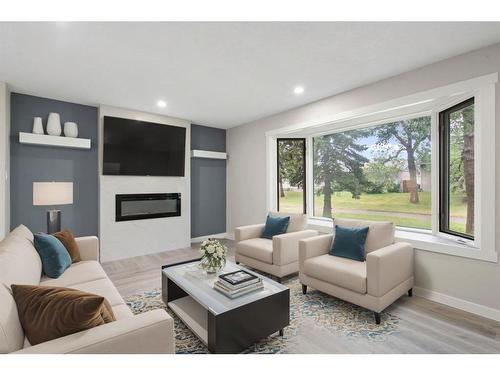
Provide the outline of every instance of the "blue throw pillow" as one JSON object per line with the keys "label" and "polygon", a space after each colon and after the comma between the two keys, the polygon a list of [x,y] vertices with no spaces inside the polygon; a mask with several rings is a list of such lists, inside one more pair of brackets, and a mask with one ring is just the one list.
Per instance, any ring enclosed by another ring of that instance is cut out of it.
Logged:
{"label": "blue throw pillow", "polygon": [[365,243],[368,233],[369,227],[346,227],[335,225],[335,235],[332,247],[329,253],[330,255],[352,259],[358,261],[365,261]]}
{"label": "blue throw pillow", "polygon": [[34,235],[34,245],[41,259],[43,272],[51,278],[58,278],[71,264],[71,258],[68,252],[62,243],[55,237],[48,234],[39,233]]}
{"label": "blue throw pillow", "polygon": [[266,221],[265,227],[261,236],[263,238],[272,239],[273,236],[286,233],[289,223],[290,217],[288,216],[285,217],[281,216],[272,216],[268,215]]}

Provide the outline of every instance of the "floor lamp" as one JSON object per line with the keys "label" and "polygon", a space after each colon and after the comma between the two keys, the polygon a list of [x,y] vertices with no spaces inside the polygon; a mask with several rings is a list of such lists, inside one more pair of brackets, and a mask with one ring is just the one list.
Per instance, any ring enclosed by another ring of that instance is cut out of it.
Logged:
{"label": "floor lamp", "polygon": [[[33,182],[33,205],[38,206],[51,206],[73,204],[73,182]],[[47,233],[53,233],[61,230],[61,211],[53,208],[47,211]]]}

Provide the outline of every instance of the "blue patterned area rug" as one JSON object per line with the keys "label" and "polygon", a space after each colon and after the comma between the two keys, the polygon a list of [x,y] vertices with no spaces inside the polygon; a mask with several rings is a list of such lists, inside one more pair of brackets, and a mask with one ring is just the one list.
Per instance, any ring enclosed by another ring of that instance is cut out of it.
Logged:
{"label": "blue patterned area rug", "polygon": [[[306,295],[302,295],[301,286],[297,277],[283,283],[290,288],[290,326],[285,328],[283,338],[276,334],[272,335],[248,348],[244,353],[303,353],[303,342],[308,340],[308,334],[319,336],[330,342],[337,340],[343,341],[352,340],[370,345],[383,342],[391,335],[397,332],[400,320],[396,315],[388,313],[381,313],[381,325],[374,324],[373,313],[365,309],[330,296],[310,288]],[[124,299],[135,315],[140,313],[159,308],[165,309],[174,318],[176,349],[177,354],[189,354],[208,353],[208,349],[162,302],[160,289],[141,294],[133,295]]]}

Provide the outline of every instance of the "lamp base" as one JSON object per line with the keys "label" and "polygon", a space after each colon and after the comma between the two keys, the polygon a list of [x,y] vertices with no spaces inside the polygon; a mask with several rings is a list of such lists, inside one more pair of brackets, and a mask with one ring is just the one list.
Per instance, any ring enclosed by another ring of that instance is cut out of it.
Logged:
{"label": "lamp base", "polygon": [[47,233],[49,234],[53,233],[58,232],[61,230],[61,210],[57,210],[53,209],[55,210],[48,210],[47,213]]}

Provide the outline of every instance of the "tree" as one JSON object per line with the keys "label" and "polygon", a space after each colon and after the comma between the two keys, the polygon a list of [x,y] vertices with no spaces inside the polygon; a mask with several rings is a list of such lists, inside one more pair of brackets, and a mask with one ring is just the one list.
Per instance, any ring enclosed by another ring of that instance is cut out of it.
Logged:
{"label": "tree", "polygon": [[397,146],[395,149],[387,148],[388,152],[387,161],[398,159],[402,153],[406,153],[406,160],[411,182],[409,187],[410,191],[410,203],[419,203],[417,180],[417,159],[420,154],[425,155],[426,149],[430,149],[430,117],[426,116],[409,120],[405,120],[382,125],[373,129],[374,135],[378,138],[377,143],[382,146],[386,146],[394,142]]}
{"label": "tree", "polygon": [[398,178],[400,172],[403,168],[403,161],[398,158],[387,163],[383,158],[379,157],[364,166],[363,170],[367,180],[366,191],[368,193],[385,193],[390,191],[394,191],[394,186]]}
{"label": "tree", "polygon": [[296,140],[278,140],[279,166],[279,181],[280,197],[285,197],[285,193],[283,187],[283,180],[288,181],[292,186],[303,187],[304,181],[304,169],[303,140],[300,139]]}
{"label": "tree", "polygon": [[314,138],[314,172],[315,184],[321,187],[316,192],[319,196],[322,192],[324,197],[323,210],[322,217],[332,217],[331,195],[335,191],[349,191],[354,199],[359,199],[361,194],[363,185],[366,181],[364,177],[362,167],[368,160],[360,153],[366,149],[366,146],[358,144],[355,141],[365,133],[362,131],[355,130],[346,132],[331,134]]}

